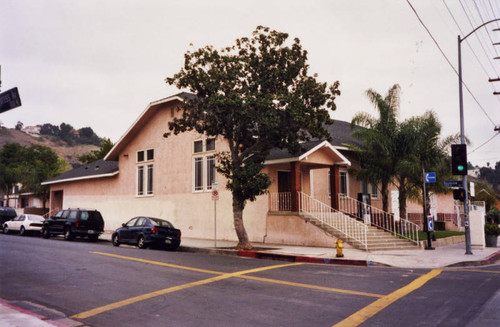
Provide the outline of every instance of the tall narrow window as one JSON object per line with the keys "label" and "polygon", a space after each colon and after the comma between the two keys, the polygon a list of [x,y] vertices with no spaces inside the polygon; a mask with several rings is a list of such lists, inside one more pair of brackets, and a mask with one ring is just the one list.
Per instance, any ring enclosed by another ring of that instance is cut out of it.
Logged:
{"label": "tall narrow window", "polygon": [[194,169],[195,191],[199,191],[203,190],[203,157],[197,157],[195,158],[194,159]]}
{"label": "tall narrow window", "polygon": [[340,184],[340,191],[339,189],[340,194],[347,195],[348,195],[348,179],[347,172],[339,172]]}
{"label": "tall narrow window", "polygon": [[154,160],[154,149],[150,149],[146,151],[146,155],[147,161],[151,161]]}
{"label": "tall narrow window", "polygon": [[144,160],[144,151],[138,151],[137,154],[137,162],[143,162]]}
{"label": "tall narrow window", "polygon": [[364,181],[362,181],[362,193],[364,194],[368,194],[368,186],[370,184]]}
{"label": "tall narrow window", "polygon": [[215,165],[215,156],[213,155],[207,157],[207,189],[210,190],[211,190],[213,185],[215,181],[215,172],[216,174]]}
{"label": "tall narrow window", "polygon": [[144,194],[144,166],[138,166],[137,169],[137,195],[141,196],[142,195]]}
{"label": "tall narrow window", "polygon": [[153,193],[153,164],[151,164],[147,166],[147,193],[148,195],[152,195]]}
{"label": "tall narrow window", "polygon": [[206,140],[206,151],[211,151],[215,150],[215,138],[211,138]]}
{"label": "tall narrow window", "polygon": [[371,184],[371,198],[378,198],[378,192],[377,185],[375,184]]}
{"label": "tall narrow window", "polygon": [[203,140],[199,140],[194,142],[194,153],[199,153],[203,152]]}

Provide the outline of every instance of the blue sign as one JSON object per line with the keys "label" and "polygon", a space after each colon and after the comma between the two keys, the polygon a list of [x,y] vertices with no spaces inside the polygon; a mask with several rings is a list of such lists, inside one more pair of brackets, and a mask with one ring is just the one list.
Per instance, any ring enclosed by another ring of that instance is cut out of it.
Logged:
{"label": "blue sign", "polygon": [[429,216],[427,217],[428,227],[428,231],[434,231],[434,225],[433,216]]}
{"label": "blue sign", "polygon": [[436,181],[436,173],[434,172],[427,172],[429,173],[425,173],[425,183],[435,183]]}

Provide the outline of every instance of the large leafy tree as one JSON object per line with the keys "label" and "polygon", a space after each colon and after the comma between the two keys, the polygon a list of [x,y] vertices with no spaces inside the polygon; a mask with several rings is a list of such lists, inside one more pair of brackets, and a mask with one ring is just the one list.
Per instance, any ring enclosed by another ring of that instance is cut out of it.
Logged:
{"label": "large leafy tree", "polygon": [[32,192],[39,197],[43,204],[43,208],[45,208],[46,202],[50,196],[50,187],[47,185],[41,185],[42,182],[62,173],[69,168],[65,160],[59,156],[49,147],[40,145],[33,145],[24,149],[26,155],[25,160],[19,168],[21,172],[20,181],[22,184],[22,190]]}
{"label": "large leafy tree", "polygon": [[[388,206],[389,186],[395,173],[398,158],[393,157],[395,141],[398,130],[398,123],[397,119],[400,103],[400,86],[397,84],[390,88],[385,97],[371,89],[366,91],[366,95],[378,111],[378,118],[365,112],[358,113],[354,116],[351,122],[352,132],[353,137],[361,141],[361,145],[352,147],[358,154],[361,159],[361,167],[356,173],[357,179],[366,181],[380,186],[381,190],[382,202],[384,211],[388,212]],[[365,128],[354,128],[358,126]]]}
{"label": "large leafy tree", "polygon": [[49,198],[49,187],[41,185],[42,182],[63,172],[68,169],[67,165],[64,159],[60,157],[50,148],[42,145],[22,146],[16,143],[10,143],[3,146],[0,150],[0,182],[3,188],[7,190],[17,183],[21,183],[23,191],[35,193],[42,201],[45,208],[45,203]]}
{"label": "large leafy tree", "polygon": [[[25,157],[24,152],[24,147],[17,143],[6,143],[0,150],[0,186],[2,190],[5,194],[9,194],[9,190],[19,181],[20,175],[20,168],[23,162]],[[7,202],[5,205],[9,207],[8,198],[7,197]]]}
{"label": "large leafy tree", "polygon": [[338,82],[328,85],[317,81],[315,76],[310,76],[306,50],[302,49],[299,39],[289,40],[288,34],[275,31],[259,25],[250,39],[245,37],[237,39],[235,45],[218,50],[208,46],[185,54],[184,67],[171,78],[166,79],[167,83],[188,90],[196,95],[193,99],[187,100],[183,106],[182,116],[169,123],[169,129],[176,134],[186,131],[193,130],[206,135],[223,138],[227,143],[229,151],[218,154],[217,170],[227,178],[226,186],[232,193],[232,201],[234,225],[239,240],[238,247],[248,249],[252,247],[243,224],[243,210],[247,201],[254,201],[258,195],[264,194],[270,183],[269,177],[262,172],[265,158],[272,148],[287,148],[292,154],[301,150],[300,142],[316,138],[330,138],[324,126],[333,122],[330,118],[328,110],[335,110],[334,99],[340,94]]}

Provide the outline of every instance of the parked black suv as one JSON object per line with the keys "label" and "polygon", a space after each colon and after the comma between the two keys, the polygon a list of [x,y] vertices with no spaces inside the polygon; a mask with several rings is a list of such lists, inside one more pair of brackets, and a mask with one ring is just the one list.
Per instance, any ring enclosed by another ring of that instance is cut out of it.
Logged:
{"label": "parked black suv", "polygon": [[87,237],[92,241],[97,241],[100,234],[102,234],[104,230],[104,221],[100,212],[96,210],[78,209],[68,209],[64,210],[60,210],[56,215],[45,220],[41,232],[43,238],[48,238],[52,235],[64,235],[65,240],[71,240],[75,237]]}
{"label": "parked black suv", "polygon": [[3,232],[3,227],[5,222],[11,220],[16,217],[17,217],[17,213],[16,213],[15,209],[8,207],[0,207],[0,228]]}

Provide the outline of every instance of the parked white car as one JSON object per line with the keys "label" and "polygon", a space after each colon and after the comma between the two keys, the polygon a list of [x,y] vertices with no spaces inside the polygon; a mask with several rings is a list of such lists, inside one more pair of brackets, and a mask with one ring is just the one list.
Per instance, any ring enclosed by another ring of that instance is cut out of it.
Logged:
{"label": "parked white car", "polygon": [[5,222],[3,226],[3,230],[5,234],[12,232],[18,232],[22,235],[26,235],[29,232],[35,232],[39,233],[43,225],[44,217],[39,215],[27,214],[22,214],[12,220]]}

